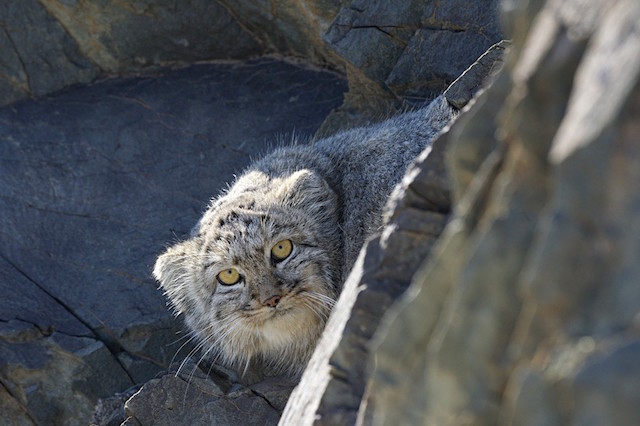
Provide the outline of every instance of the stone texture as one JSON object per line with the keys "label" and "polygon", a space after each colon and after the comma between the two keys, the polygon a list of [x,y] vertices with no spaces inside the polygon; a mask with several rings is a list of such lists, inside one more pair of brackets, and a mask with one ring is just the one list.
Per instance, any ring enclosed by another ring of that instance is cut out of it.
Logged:
{"label": "stone texture", "polygon": [[274,383],[264,383],[254,388],[240,384],[235,373],[218,367],[209,370],[215,380],[201,370],[192,362],[188,362],[181,366],[179,373],[170,372],[145,384],[125,405],[125,412],[128,422],[143,424],[167,425],[190,424],[231,425],[235,424],[250,425],[273,425],[277,424],[283,404],[294,385],[280,382]]}
{"label": "stone texture", "polygon": [[247,58],[267,53],[303,58],[311,63],[347,73],[350,89],[343,107],[334,113],[320,132],[327,135],[338,130],[379,120],[405,109],[404,101],[420,102],[434,97],[465,69],[489,46],[501,38],[496,16],[496,0],[485,0],[468,4],[463,0],[404,0],[399,2],[326,0],[199,1],[144,0],[135,2],[55,0],[12,2],[4,0],[0,6],[0,40],[0,106],[28,97],[51,93],[77,83],[85,83],[104,76],[151,72],[161,65],[234,58]]}
{"label": "stone texture", "polygon": [[420,26],[420,19],[424,2],[419,2],[407,0],[394,3],[384,2],[368,2],[364,0],[351,1],[349,6],[342,9],[325,35],[325,40],[338,54],[372,81],[382,82],[386,79],[414,33]]}
{"label": "stone texture", "polygon": [[462,0],[444,0],[437,2],[429,0],[405,0],[392,2],[355,0],[342,8],[323,37],[327,43],[345,63],[350,88],[343,105],[328,118],[334,127],[345,127],[364,124],[400,111],[409,104],[424,102],[437,96],[487,49],[502,38],[498,20],[497,1],[489,0],[470,2]]}
{"label": "stone texture", "polygon": [[511,44],[506,40],[502,40],[489,48],[486,52],[482,54],[474,64],[463,72],[443,93],[449,103],[459,109],[461,109],[469,103],[477,94],[480,89],[486,87],[490,79],[494,79],[502,68],[505,51]]}
{"label": "stone texture", "polygon": [[170,364],[184,340],[175,334],[184,328],[175,322],[149,272],[164,243],[187,234],[210,198],[237,172],[285,133],[312,135],[331,108],[339,105],[346,81],[333,74],[314,71],[271,59],[221,65],[201,65],[170,71],[154,78],[114,79],[40,100],[23,102],[0,110],[0,284],[3,296],[0,312],[0,409],[16,416],[11,422],[88,424],[95,401],[149,380]]}
{"label": "stone texture", "polygon": [[262,52],[256,41],[247,34],[227,11],[217,1],[182,0],[178,2],[166,0],[140,0],[133,2],[94,2],[51,0],[41,0],[42,4],[53,17],[59,21],[85,56],[103,70],[112,73],[119,73],[135,71],[145,67],[175,62],[190,62],[216,59],[245,58]]}
{"label": "stone texture", "polygon": [[131,73],[176,62],[190,62],[217,59],[244,58],[264,52],[257,42],[239,26],[230,14],[218,2],[193,0],[176,2],[165,0],[126,2],[97,2],[50,0],[33,0],[17,1],[3,0],[0,4],[0,106],[31,96],[36,97],[51,93],[75,84],[89,82],[106,73],[115,74]]}
{"label": "stone texture", "polygon": [[[471,107],[471,113],[451,130],[452,146],[448,162],[453,179],[455,211],[432,256],[416,274],[412,288],[387,316],[384,327],[378,332],[373,379],[367,390],[369,399],[361,405],[361,418],[374,419],[376,424],[499,424],[540,425],[634,424],[640,421],[637,348],[640,298],[637,253],[640,229],[637,217],[640,154],[636,146],[640,108],[640,30],[640,6],[633,0],[591,2],[522,2],[509,12],[514,35],[514,53],[507,59],[508,71]],[[472,137],[480,146],[465,161],[460,159]]]}
{"label": "stone texture", "polygon": [[341,10],[326,34],[325,39],[329,44],[348,64],[370,80],[388,88],[397,97],[417,99],[430,99],[440,93],[489,47],[501,39],[498,21],[497,2],[492,0],[473,2],[450,0],[438,2],[415,0],[405,0],[397,2],[371,2],[357,0]]}
{"label": "stone texture", "polygon": [[317,64],[340,66],[340,60],[323,42],[322,37],[339,11],[341,6],[345,4],[345,0],[252,0],[246,1],[218,0],[251,36],[268,52],[277,52],[288,56],[303,57]]}
{"label": "stone texture", "polygon": [[82,54],[75,43],[69,36],[62,25],[50,16],[37,0],[26,0],[21,2],[7,1],[0,1],[0,106],[5,105],[28,96],[40,96],[63,88],[75,83],[88,82],[95,78],[100,70],[86,58]]}

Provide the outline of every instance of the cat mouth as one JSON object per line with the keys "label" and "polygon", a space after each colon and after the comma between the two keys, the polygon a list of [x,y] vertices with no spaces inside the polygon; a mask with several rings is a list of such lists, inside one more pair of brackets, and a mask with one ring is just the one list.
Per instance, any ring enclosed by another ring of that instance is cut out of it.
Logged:
{"label": "cat mouth", "polygon": [[296,305],[291,305],[285,302],[281,301],[277,306],[272,307],[268,306],[261,306],[245,312],[245,318],[254,322],[258,325],[284,317],[291,314],[296,309]]}
{"label": "cat mouth", "polygon": [[260,327],[266,324],[276,322],[283,320],[292,321],[296,321],[293,317],[300,317],[300,321],[306,321],[307,317],[311,316],[324,323],[327,319],[335,303],[334,299],[328,296],[314,292],[300,290],[300,291],[283,295],[275,306],[270,306],[262,305],[246,312],[245,318],[253,322],[255,326]]}

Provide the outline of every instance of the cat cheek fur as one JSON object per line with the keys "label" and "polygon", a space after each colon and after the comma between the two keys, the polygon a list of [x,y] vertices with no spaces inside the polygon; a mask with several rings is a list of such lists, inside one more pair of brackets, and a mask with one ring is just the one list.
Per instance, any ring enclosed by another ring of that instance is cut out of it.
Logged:
{"label": "cat cheek fur", "polygon": [[194,301],[190,296],[192,292],[191,285],[197,278],[194,273],[195,269],[194,261],[189,254],[193,252],[194,241],[190,240],[171,247],[163,254],[157,258],[153,271],[153,275],[160,283],[164,293],[170,302],[176,314],[176,315],[187,312],[193,309]]}

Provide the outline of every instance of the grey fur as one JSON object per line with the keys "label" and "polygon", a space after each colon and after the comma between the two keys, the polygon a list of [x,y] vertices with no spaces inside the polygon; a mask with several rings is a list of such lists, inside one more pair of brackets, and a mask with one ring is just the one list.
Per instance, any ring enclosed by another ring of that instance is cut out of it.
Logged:
{"label": "grey fur", "polygon": [[[311,144],[280,148],[251,165],[224,194],[213,200],[188,240],[168,249],[156,262],[154,274],[177,313],[182,315],[207,356],[216,356],[228,365],[242,366],[257,359],[267,370],[297,375],[303,370],[324,327],[328,315],[365,239],[378,231],[382,223],[382,209],[394,186],[400,181],[410,161],[418,155],[453,117],[453,111],[441,95],[426,107],[368,127],[350,130]],[[270,251],[275,243],[285,239],[293,241],[293,253],[285,260],[276,264]],[[226,286],[216,278],[218,271],[235,268],[243,279],[236,284]],[[277,306],[271,306],[275,295]]]}

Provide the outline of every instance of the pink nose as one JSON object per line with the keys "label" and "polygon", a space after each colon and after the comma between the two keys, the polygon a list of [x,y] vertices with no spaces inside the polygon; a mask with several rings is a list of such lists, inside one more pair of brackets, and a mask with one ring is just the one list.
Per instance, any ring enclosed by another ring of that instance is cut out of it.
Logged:
{"label": "pink nose", "polygon": [[275,295],[263,302],[263,303],[265,306],[274,307],[278,304],[281,298],[281,296]]}

